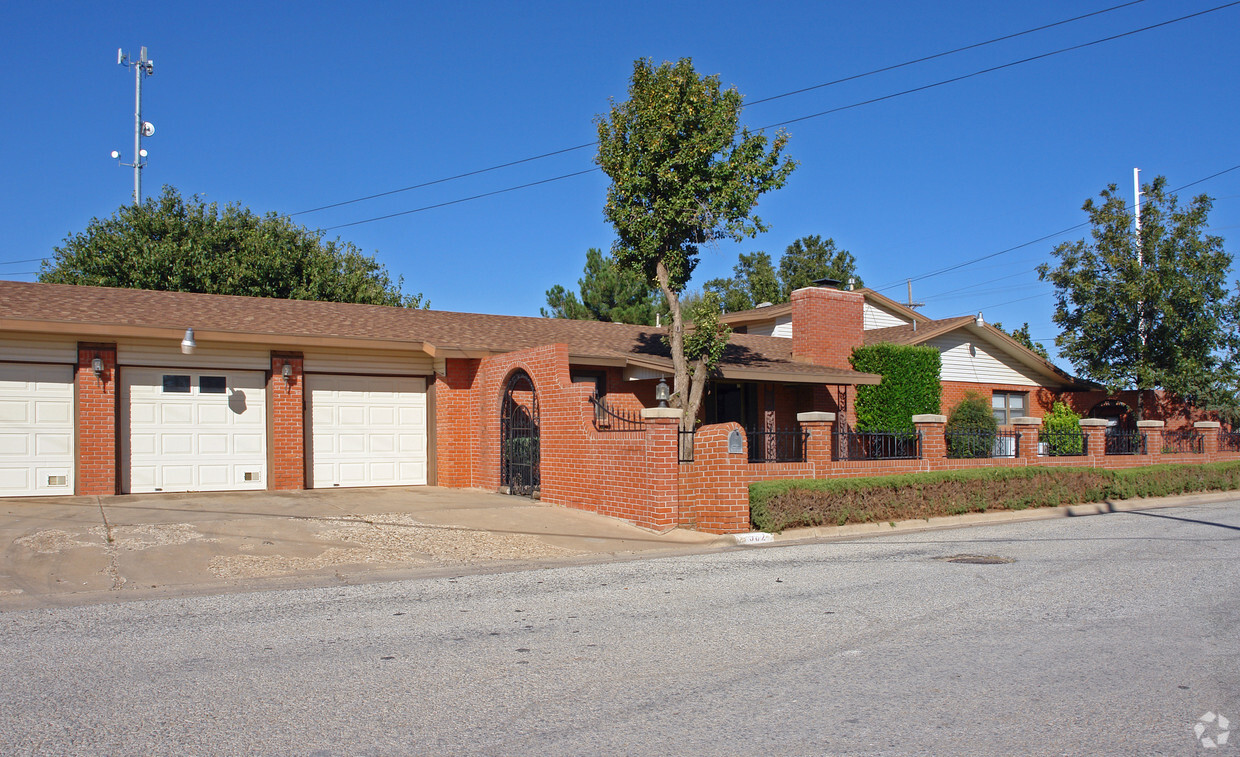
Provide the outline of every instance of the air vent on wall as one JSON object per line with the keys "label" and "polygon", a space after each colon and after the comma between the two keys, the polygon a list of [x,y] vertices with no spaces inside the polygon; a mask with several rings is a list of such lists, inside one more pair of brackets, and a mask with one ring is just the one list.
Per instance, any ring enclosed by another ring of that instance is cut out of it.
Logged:
{"label": "air vent on wall", "polygon": [[248,482],[253,481],[261,481],[260,472],[244,472],[244,480]]}
{"label": "air vent on wall", "polygon": [[67,476],[63,475],[49,475],[47,478],[47,486],[67,486]]}

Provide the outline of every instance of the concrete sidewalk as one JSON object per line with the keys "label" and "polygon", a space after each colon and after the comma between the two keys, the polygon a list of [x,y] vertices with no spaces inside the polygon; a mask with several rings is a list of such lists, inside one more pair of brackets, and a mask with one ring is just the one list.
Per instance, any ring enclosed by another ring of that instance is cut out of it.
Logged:
{"label": "concrete sidewalk", "polygon": [[357,582],[440,573],[497,569],[518,564],[605,559],[621,553],[694,550],[734,544],[732,538],[681,530],[659,535],[615,519],[488,492],[430,487],[313,490],[292,492],[245,492],[3,499],[0,508],[0,610],[185,594]]}

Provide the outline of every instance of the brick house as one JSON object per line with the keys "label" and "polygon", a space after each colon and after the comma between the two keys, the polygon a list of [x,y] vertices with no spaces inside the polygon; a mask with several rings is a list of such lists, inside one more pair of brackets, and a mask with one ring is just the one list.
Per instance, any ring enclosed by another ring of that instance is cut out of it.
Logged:
{"label": "brick house", "polygon": [[[656,408],[656,384],[673,373],[661,329],[609,323],[417,310],[363,305],[0,281],[0,496],[434,485],[537,493],[549,503],[600,512],[656,529],[685,525],[723,533],[748,530],[747,482],[771,478],[877,474],[943,468],[942,454],[884,462],[841,459],[831,440],[840,428],[847,429],[853,388],[881,378],[851,370],[847,359],[855,345],[879,340],[938,346],[944,357],[944,408],[966,387],[986,391],[1014,419],[1034,424],[1054,395],[1095,389],[1068,376],[989,325],[971,318],[932,321],[876,293],[814,286],[794,292],[791,303],[727,315],[735,331],[712,381],[688,457],[678,411]],[[929,420],[927,450],[942,444]],[[1027,444],[1020,464],[1036,464]]]}

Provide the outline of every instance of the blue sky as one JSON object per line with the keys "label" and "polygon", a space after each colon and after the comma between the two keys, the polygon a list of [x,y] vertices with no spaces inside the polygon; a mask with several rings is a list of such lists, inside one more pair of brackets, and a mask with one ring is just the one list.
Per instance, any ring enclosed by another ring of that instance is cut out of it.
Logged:
{"label": "blue sky", "polygon": [[[110,150],[132,153],[133,75],[115,63],[116,49],[147,46],[157,70],[144,84],[144,117],[156,125],[143,185],[147,195],[166,185],[222,203],[239,202],[258,212],[294,213],[594,141],[593,117],[624,95],[634,59],[672,60],[687,56],[753,101],[1119,5],[1122,0],[1082,2],[484,3],[6,3],[0,15],[6,33],[4,228],[0,278],[33,280],[39,258],[96,216],[107,216],[131,197],[132,173],[109,158]],[[864,282],[903,300],[905,280],[1037,239],[1086,220],[1080,205],[1112,182],[1131,193],[1133,166],[1175,188],[1240,164],[1235,128],[1240,118],[1240,4],[1201,17],[950,84],[792,124],[788,153],[801,164],[783,189],[763,197],[758,211],[772,229],[756,239],[705,250],[694,283],[729,273],[738,253],[764,249],[776,259],[789,242],[807,233],[828,236],[857,257]],[[601,215],[607,179],[595,172],[467,202],[327,231],[371,253],[437,309],[536,316],[551,284],[575,285],[589,247],[609,248],[614,236]],[[1116,11],[970,51],[749,107],[742,120],[753,128],[849,105],[1213,8],[1227,0],[1148,0]],[[978,312],[1012,327],[1024,322],[1053,349],[1050,290],[1032,271],[1057,242],[1082,237],[1082,230],[914,283],[914,295],[931,318]],[[593,150],[583,150],[294,218],[313,228],[328,228],[591,169]],[[1239,169],[1185,190],[1218,198],[1210,221],[1233,255],[1240,222]]]}

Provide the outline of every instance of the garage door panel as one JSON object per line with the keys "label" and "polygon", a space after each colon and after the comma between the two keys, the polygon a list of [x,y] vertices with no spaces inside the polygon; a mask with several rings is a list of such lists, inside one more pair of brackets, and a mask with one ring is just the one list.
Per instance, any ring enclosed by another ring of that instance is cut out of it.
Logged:
{"label": "garage door panel", "polygon": [[316,487],[426,484],[426,384],[423,378],[360,376],[336,376],[310,373],[306,384],[310,404],[312,479],[311,485]]}
{"label": "garage door panel", "polygon": [[74,415],[73,366],[65,365],[0,362],[0,496],[13,496],[72,493]]}
{"label": "garage door panel", "polygon": [[253,371],[135,368],[122,366],[123,456],[123,490],[131,492],[172,491],[219,491],[265,488],[263,471],[266,465],[266,414],[263,372]]}

